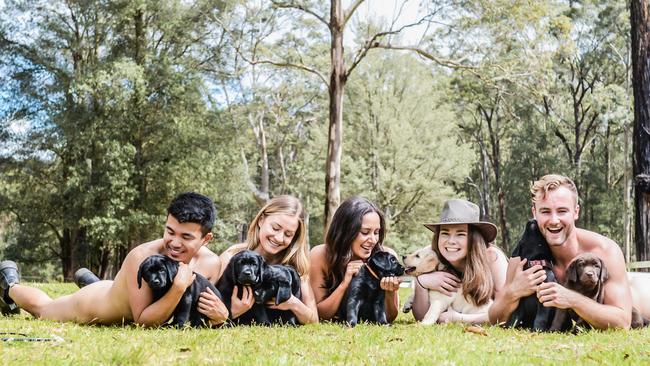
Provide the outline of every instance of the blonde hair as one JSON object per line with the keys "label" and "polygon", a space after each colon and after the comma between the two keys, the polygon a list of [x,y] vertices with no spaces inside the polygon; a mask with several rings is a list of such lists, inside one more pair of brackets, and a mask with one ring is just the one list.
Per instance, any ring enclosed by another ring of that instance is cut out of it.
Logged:
{"label": "blonde hair", "polygon": [[562,187],[569,189],[572,193],[575,203],[578,204],[578,192],[575,183],[569,178],[565,176],[553,174],[543,176],[532,184],[530,190],[533,207],[537,201],[545,199],[549,191],[552,191]]}
{"label": "blonde hair", "polygon": [[[478,228],[468,223],[468,237],[466,262],[464,271],[461,275],[462,291],[475,305],[480,306],[488,303],[492,298],[494,294],[494,284],[488,260],[487,251],[488,244]],[[438,245],[440,226],[433,236],[432,247],[442,262],[448,267],[455,268],[441,255]]]}
{"label": "blonde hair", "polygon": [[256,249],[260,245],[259,232],[259,223],[262,218],[273,215],[286,215],[298,218],[298,226],[290,245],[283,251],[283,255],[280,264],[293,266],[302,278],[309,273],[309,260],[305,226],[304,221],[305,212],[301,203],[297,198],[289,195],[282,195],[271,199],[266,204],[257,214],[250,224],[248,229],[246,242],[232,247],[233,254],[245,249],[252,250]]}

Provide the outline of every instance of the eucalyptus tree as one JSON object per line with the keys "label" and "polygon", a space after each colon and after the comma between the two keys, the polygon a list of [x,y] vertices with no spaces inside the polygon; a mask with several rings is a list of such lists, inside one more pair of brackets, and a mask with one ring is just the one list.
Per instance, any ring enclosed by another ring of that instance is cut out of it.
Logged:
{"label": "eucalyptus tree", "polygon": [[632,0],[631,5],[631,40],[633,71],[634,105],[634,168],[635,190],[635,231],[636,259],[640,261],[649,260],[650,244],[650,108],[649,91],[650,83],[648,65],[650,58],[650,19],[648,15],[649,5],[646,0]]}
{"label": "eucalyptus tree", "polygon": [[[342,191],[346,196],[360,194],[374,200],[384,209],[390,230],[387,239],[390,246],[404,253],[430,242],[430,234],[421,224],[435,219],[443,202],[456,194],[453,187],[463,182],[475,160],[469,145],[459,141],[459,131],[453,111],[443,101],[443,94],[448,91],[447,78],[443,70],[433,68],[423,63],[410,53],[383,52],[370,55],[358,69],[358,74],[348,85],[347,99],[350,106],[347,110],[346,152],[341,173]],[[409,70],[396,74],[395,70]]]}
{"label": "eucalyptus tree", "polygon": [[[301,70],[313,76],[327,88],[329,105],[328,110],[329,119],[327,145],[327,155],[325,161],[325,202],[324,217],[326,225],[340,200],[340,178],[343,136],[343,107],[345,86],[353,72],[372,49],[394,49],[414,51],[434,62],[451,66],[456,63],[437,56],[436,50],[426,50],[417,46],[404,46],[393,42],[394,36],[407,29],[421,25],[430,25],[433,18],[443,6],[438,4],[427,5],[421,18],[407,24],[397,25],[395,21],[400,16],[405,2],[400,3],[395,12],[392,25],[384,27],[367,27],[349,55],[345,53],[344,36],[364,0],[350,1],[346,7],[341,0],[332,0],[326,3],[314,1],[287,1],[273,0],[269,2],[260,2],[259,6],[274,10],[274,15],[261,18],[262,22],[256,23],[256,29],[273,29],[276,35],[267,39],[288,39],[284,49],[277,49],[270,55],[255,54],[252,50],[256,51],[264,47],[269,41],[256,42],[253,49],[238,49],[238,54],[253,65],[264,65]],[[325,46],[324,39],[330,39],[324,51],[314,57],[309,54],[303,55],[294,48],[295,42],[290,42],[298,37],[303,42]],[[329,63],[323,63],[323,52],[329,53]],[[312,23],[309,29],[302,29],[295,24],[305,24]],[[325,68],[329,68],[329,73],[325,72]],[[314,25],[320,26],[317,30]]]}

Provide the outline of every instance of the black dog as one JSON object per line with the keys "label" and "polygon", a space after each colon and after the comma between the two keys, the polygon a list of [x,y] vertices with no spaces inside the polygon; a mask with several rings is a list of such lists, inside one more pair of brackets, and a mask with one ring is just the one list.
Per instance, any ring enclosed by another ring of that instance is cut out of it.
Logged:
{"label": "black dog", "polygon": [[[175,276],[178,270],[178,262],[162,255],[152,255],[144,260],[140,266],[137,275],[138,288],[141,288],[143,279],[149,286],[152,291],[154,302],[161,298],[171,287]],[[196,277],[191,286],[186,289],[174,311],[171,325],[175,325],[181,327],[185,325],[188,321],[191,326],[195,327],[208,325],[209,321],[208,317],[198,311],[197,306],[200,294],[209,287],[217,296],[221,298],[220,293],[210,281],[202,275],[195,273]]]}
{"label": "black dog", "polygon": [[264,268],[263,281],[254,290],[254,294],[256,305],[263,307],[267,314],[269,322],[276,323],[294,325],[298,325],[299,323],[294,313],[288,310],[267,309],[264,304],[268,301],[274,298],[277,305],[286,301],[293,295],[298,298],[301,298],[301,287],[300,277],[297,271],[291,266],[279,265],[266,265]]}
{"label": "black dog", "polygon": [[377,251],[370,256],[364,266],[360,268],[358,273],[352,279],[347,290],[345,297],[338,311],[338,318],[345,319],[350,327],[354,327],[358,322],[362,321],[375,322],[381,324],[387,324],[385,309],[385,291],[380,288],[380,281],[382,277],[399,276],[404,275],[404,267],[400,264],[395,256],[387,252],[381,251]]}
{"label": "black dog", "polygon": [[250,286],[255,290],[263,281],[266,264],[263,257],[255,252],[248,250],[244,250],[234,255],[229,262],[217,284],[217,288],[222,294],[224,303],[228,310],[232,321],[237,324],[250,324],[254,323],[268,325],[270,321],[263,305],[255,304],[250,310],[236,318],[232,320],[231,299],[235,286],[237,286],[240,300],[243,294],[243,286]]}
{"label": "black dog", "polygon": [[[527,259],[524,269],[527,269],[534,265],[541,264],[546,273],[546,278],[545,282],[556,282],[555,276],[552,270],[553,266],[553,258],[549,247],[541,233],[534,218],[527,223],[523,234],[511,256],[525,258]],[[548,331],[555,312],[555,308],[549,307],[544,307],[539,301],[535,293],[531,295],[521,299],[517,308],[512,314],[506,326],[527,328],[537,331]]]}

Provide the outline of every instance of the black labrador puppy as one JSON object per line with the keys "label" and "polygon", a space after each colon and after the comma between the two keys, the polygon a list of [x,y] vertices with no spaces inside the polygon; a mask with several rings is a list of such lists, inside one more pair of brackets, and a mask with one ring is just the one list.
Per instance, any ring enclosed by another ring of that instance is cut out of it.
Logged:
{"label": "black labrador puppy", "polygon": [[[534,265],[541,264],[546,273],[546,278],[545,282],[556,282],[555,276],[552,270],[553,266],[553,258],[549,247],[541,233],[535,220],[533,219],[527,223],[522,237],[513,251],[511,257],[519,257],[528,259],[523,269],[527,269]],[[530,329],[537,331],[548,331],[555,312],[555,308],[549,307],[544,307],[539,301],[535,293],[531,295],[521,299],[518,306],[511,316],[506,326],[511,327],[518,327]]]}
{"label": "black labrador puppy", "polygon": [[[599,303],[603,303],[604,297],[604,286],[609,276],[603,260],[597,256],[591,253],[584,253],[577,256],[570,264],[566,272],[566,279],[564,286],[594,300]],[[575,333],[580,329],[587,329],[592,327],[588,323],[581,318],[571,309],[557,309],[551,328],[552,331],[567,331],[571,330]],[[632,308],[632,317],[631,328],[637,328],[648,326],[650,321],[642,316],[637,309]]]}
{"label": "black labrador puppy", "polygon": [[[147,283],[152,291],[154,302],[160,299],[171,287],[175,276],[178,270],[178,262],[175,261],[163,255],[153,255],[146,258],[140,265],[137,275],[138,288],[141,288],[143,279]],[[173,319],[170,325],[181,327],[188,323],[193,327],[204,326],[208,325],[209,321],[208,317],[198,311],[197,306],[201,292],[209,288],[221,299],[220,293],[212,283],[205,277],[195,272],[196,277],[192,285],[186,289],[174,311],[173,315]]]}
{"label": "black labrador puppy", "polygon": [[275,305],[285,302],[293,295],[298,298],[301,298],[301,285],[299,273],[293,267],[284,265],[266,265],[264,268],[263,280],[259,285],[254,288],[254,294],[256,305],[262,306],[267,313],[268,319],[271,323],[276,323],[294,325],[298,325],[299,323],[294,313],[289,310],[279,310],[266,308],[264,304],[273,298],[275,301]]}
{"label": "black labrador puppy", "polygon": [[404,275],[404,267],[400,264],[395,256],[385,251],[377,251],[370,256],[364,266],[362,266],[356,276],[353,277],[350,283],[345,296],[338,311],[338,318],[345,319],[350,327],[356,326],[360,321],[364,321],[378,323],[383,325],[388,323],[386,318],[385,309],[385,291],[380,288],[380,281],[382,277],[399,276]]}
{"label": "black labrador puppy", "polygon": [[270,322],[264,306],[256,304],[247,312],[232,320],[231,299],[235,285],[238,289],[238,295],[241,300],[243,293],[243,286],[250,286],[255,290],[263,281],[266,264],[263,257],[255,252],[248,250],[244,250],[234,255],[226,267],[221,277],[217,283],[217,289],[222,293],[223,301],[229,312],[231,321],[236,324],[251,324],[255,323],[268,325]]}

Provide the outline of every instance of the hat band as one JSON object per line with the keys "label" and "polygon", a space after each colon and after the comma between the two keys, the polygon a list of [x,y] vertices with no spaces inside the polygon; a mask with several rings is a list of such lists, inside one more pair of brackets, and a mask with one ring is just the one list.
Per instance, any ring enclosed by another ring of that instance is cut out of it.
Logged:
{"label": "hat band", "polygon": [[477,223],[479,222],[474,219],[467,220],[469,219],[466,218],[461,218],[451,217],[449,218],[445,218],[440,220],[441,223],[449,222],[453,222],[472,223]]}

